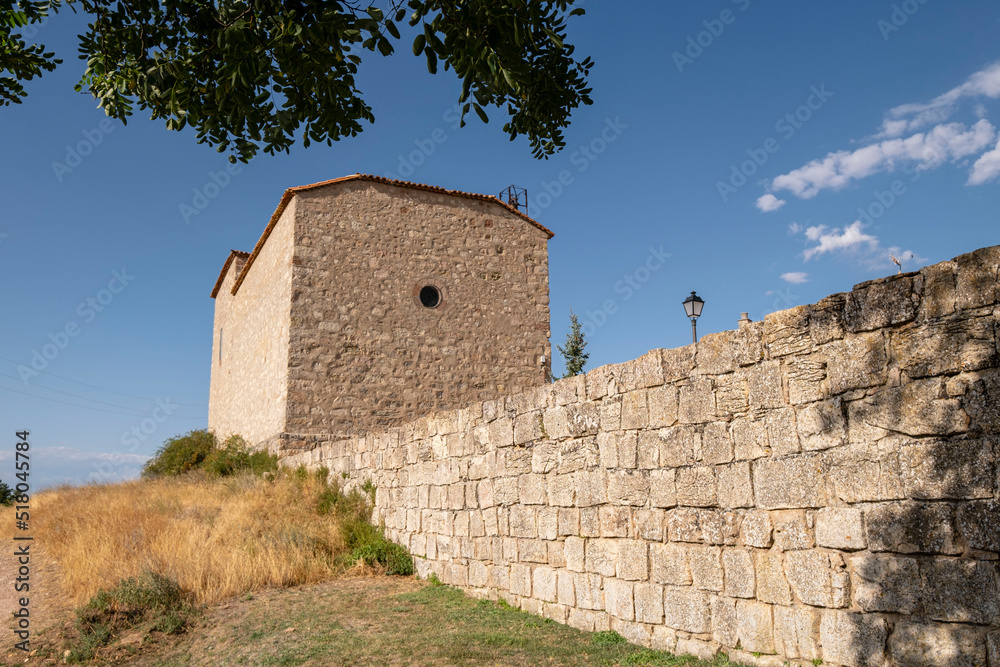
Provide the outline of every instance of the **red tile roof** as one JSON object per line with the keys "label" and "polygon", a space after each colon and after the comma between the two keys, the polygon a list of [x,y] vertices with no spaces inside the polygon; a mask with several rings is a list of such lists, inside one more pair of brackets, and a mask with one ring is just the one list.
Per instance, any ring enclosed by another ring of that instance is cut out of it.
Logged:
{"label": "red tile roof", "polygon": [[220,290],[226,274],[230,267],[233,261],[237,257],[241,257],[245,259],[249,257],[250,253],[242,251],[232,250],[231,251],[222,269],[210,297],[215,298]]}
{"label": "red tile roof", "polygon": [[[364,174],[355,174],[326,181],[286,189],[278,206],[263,233],[243,267],[232,289],[232,294],[236,294],[250,268],[292,197],[298,193],[330,185],[351,181],[367,181],[426,191],[429,192],[491,202],[503,207],[547,234],[549,239],[553,237],[554,233],[528,216],[494,196],[471,193],[411,182]],[[231,260],[232,255],[223,270],[223,275]]]}

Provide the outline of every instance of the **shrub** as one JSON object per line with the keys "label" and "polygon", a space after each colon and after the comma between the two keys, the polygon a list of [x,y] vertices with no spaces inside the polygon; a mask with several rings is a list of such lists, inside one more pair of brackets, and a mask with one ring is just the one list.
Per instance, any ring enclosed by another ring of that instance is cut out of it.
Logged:
{"label": "shrub", "polygon": [[206,430],[194,430],[183,436],[177,436],[166,441],[151,460],[144,467],[142,473],[143,477],[164,476],[176,476],[193,470],[202,469],[209,475],[222,477],[247,472],[262,476],[264,472],[277,470],[277,457],[269,454],[265,451],[253,451],[242,437],[238,435],[230,436],[220,447],[214,434]]}
{"label": "shrub", "polygon": [[190,431],[187,435],[171,437],[159,448],[153,458],[145,464],[142,473],[143,477],[160,476],[173,476],[182,474],[201,467],[217,444],[214,434],[204,429]]}
{"label": "shrub", "polygon": [[0,505],[5,506],[10,506],[14,504],[14,500],[15,494],[13,489],[4,482],[0,481]]}

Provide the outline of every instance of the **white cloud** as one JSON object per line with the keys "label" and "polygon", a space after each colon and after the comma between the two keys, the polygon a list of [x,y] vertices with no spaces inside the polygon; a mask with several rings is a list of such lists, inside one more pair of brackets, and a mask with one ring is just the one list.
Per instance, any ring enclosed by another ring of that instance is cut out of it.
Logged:
{"label": "white cloud", "polygon": [[843,250],[852,250],[867,244],[871,249],[877,247],[879,241],[876,237],[866,234],[862,230],[863,226],[860,219],[842,229],[834,228],[828,233],[823,233],[825,229],[823,226],[809,228],[806,233],[808,239],[820,242],[815,246],[806,249],[804,255],[805,261],[826,253]]}
{"label": "white cloud", "polygon": [[789,272],[787,273],[781,274],[780,278],[785,281],[794,284],[801,284],[809,281],[808,273],[802,272]]}
{"label": "white cloud", "polygon": [[990,65],[972,75],[962,84],[954,88],[926,103],[913,103],[897,106],[888,112],[878,138],[890,137],[899,137],[905,133],[926,126],[943,122],[955,112],[958,102],[964,98],[984,97],[994,99],[1000,97],[1000,62]]}
{"label": "white cloud", "polygon": [[1000,173],[1000,139],[994,148],[980,156],[973,165],[967,184],[970,185],[980,185],[996,178]]}
{"label": "white cloud", "polygon": [[772,194],[768,193],[768,194],[763,195],[756,200],[756,207],[763,212],[771,212],[779,209],[786,204],[786,201],[779,199]]}
{"label": "white cloud", "polygon": [[791,235],[796,235],[803,230],[802,226],[797,223],[793,222],[788,227],[788,233]]}
{"label": "white cloud", "polygon": [[924,133],[918,133],[904,139],[889,139],[851,151],[832,152],[822,159],[814,160],[800,168],[776,177],[770,185],[776,190],[788,190],[800,198],[807,199],[814,197],[823,189],[840,189],[854,181],[882,171],[892,171],[901,164],[914,164],[921,170],[935,168],[947,161],[954,161],[978,152],[993,142],[996,137],[995,128],[988,120],[978,120],[970,129],[961,123],[939,125]]}

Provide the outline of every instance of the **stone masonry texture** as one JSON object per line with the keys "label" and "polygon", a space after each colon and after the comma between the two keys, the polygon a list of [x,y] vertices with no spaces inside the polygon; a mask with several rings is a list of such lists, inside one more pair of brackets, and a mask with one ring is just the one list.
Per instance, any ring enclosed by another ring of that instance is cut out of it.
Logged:
{"label": "stone masonry texture", "polygon": [[[1000,504],[997,456],[1000,452],[1000,373],[998,339],[1000,248],[991,246],[921,270],[860,284],[852,292],[770,315],[737,331],[713,334],[686,348],[654,350],[638,359],[448,411],[432,411],[410,422],[348,438],[315,439],[282,461],[285,466],[325,467],[350,484],[375,483],[376,520],[384,521],[389,537],[411,549],[420,575],[434,573],[444,581],[586,630],[616,629],[634,643],[704,656],[723,651],[746,664],[875,667],[976,665],[1000,667]],[[305,378],[297,361],[291,377]]]}
{"label": "stone masonry texture", "polygon": [[[233,295],[231,291],[244,264],[240,258],[227,267],[216,301],[209,427],[222,437],[238,432],[251,443],[275,449],[358,435],[400,425],[426,414],[515,393],[544,383],[550,361],[547,244],[550,233],[495,201],[472,198],[360,176],[313,188],[297,188]],[[442,300],[435,308],[422,305],[418,292],[428,285],[437,289]],[[519,437],[534,438],[537,418],[519,424]]]}

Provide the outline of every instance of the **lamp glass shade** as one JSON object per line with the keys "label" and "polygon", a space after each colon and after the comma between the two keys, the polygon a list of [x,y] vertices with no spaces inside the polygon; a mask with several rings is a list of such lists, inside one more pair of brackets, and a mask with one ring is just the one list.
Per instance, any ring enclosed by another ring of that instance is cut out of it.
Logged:
{"label": "lamp glass shade", "polygon": [[705,302],[692,291],[691,294],[683,303],[687,316],[691,318],[695,318],[700,317]]}

